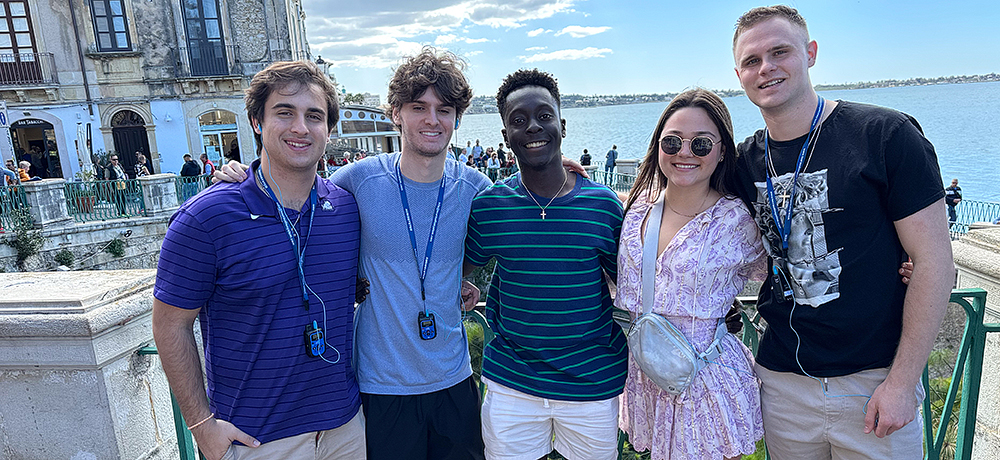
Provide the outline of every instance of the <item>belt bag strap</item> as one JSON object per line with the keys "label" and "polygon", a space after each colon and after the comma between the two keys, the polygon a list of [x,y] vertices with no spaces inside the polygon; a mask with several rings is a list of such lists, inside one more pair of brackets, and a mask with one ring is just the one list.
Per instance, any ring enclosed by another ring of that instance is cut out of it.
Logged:
{"label": "belt bag strap", "polygon": [[655,274],[655,270],[660,227],[663,210],[663,194],[661,193],[656,201],[650,209],[647,221],[646,231],[644,239],[642,261],[642,289],[641,293],[643,310],[643,315],[648,314],[652,311],[652,306],[654,294]]}
{"label": "belt bag strap", "polygon": [[[643,315],[648,314],[652,311],[656,270],[656,264],[659,234],[663,211],[664,191],[657,198],[649,212],[643,246],[641,274],[642,280],[642,289],[641,294],[643,310]],[[712,362],[718,358],[721,353],[721,341],[728,332],[724,318],[720,318],[713,341],[704,352],[697,354],[702,361]]]}

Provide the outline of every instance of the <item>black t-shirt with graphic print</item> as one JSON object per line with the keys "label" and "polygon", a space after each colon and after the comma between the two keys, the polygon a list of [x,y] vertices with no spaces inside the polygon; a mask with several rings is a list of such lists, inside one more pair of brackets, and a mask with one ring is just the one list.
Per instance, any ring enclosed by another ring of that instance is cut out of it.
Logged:
{"label": "black t-shirt with graphic print", "polygon": [[[842,376],[862,370],[890,366],[901,334],[902,305],[906,289],[896,270],[906,258],[893,222],[911,215],[942,198],[943,188],[935,151],[912,117],[884,107],[839,101],[838,105],[820,127],[814,148],[797,180],[787,254],[781,250],[780,238],[766,196],[765,176],[770,168],[764,157],[764,130],[759,131],[738,146],[740,167],[734,188],[754,215],[768,252],[791,281],[796,304],[774,302],[770,276],[759,292],[758,308],[769,327],[761,340],[756,362],[773,371],[803,373],[796,361],[796,331],[802,340],[798,358],[806,372],[817,377]],[[799,153],[806,136],[783,142],[768,141],[773,162],[772,179],[779,205],[787,198]],[[785,206],[779,206],[780,218],[784,220]]]}

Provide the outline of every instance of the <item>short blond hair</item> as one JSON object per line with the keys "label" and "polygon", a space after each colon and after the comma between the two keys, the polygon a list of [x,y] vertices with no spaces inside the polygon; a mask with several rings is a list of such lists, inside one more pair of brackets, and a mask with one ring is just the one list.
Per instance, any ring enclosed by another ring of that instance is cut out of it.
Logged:
{"label": "short blond hair", "polygon": [[733,47],[735,51],[738,38],[745,32],[751,28],[763,22],[773,18],[782,18],[787,20],[792,24],[801,28],[805,33],[806,42],[809,42],[809,37],[807,25],[805,20],[796,9],[785,5],[774,5],[754,8],[743,14],[736,22],[733,40]]}

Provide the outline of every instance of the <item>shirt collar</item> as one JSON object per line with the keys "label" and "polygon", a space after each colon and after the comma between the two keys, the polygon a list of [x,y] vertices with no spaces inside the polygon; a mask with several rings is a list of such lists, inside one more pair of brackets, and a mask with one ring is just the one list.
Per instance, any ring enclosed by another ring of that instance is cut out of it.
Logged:
{"label": "shirt collar", "polygon": [[[247,172],[248,178],[239,185],[241,195],[246,203],[251,214],[266,216],[275,216],[277,211],[275,204],[262,189],[258,186],[256,176],[254,172],[260,167],[260,160],[256,159],[250,166],[250,168]],[[315,183],[318,199],[318,205],[322,206],[331,191],[326,180],[317,177]]]}

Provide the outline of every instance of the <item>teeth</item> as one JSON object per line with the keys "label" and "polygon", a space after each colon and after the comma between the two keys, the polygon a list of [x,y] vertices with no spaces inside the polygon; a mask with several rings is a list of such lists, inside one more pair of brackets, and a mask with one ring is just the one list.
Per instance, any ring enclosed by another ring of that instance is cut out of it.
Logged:
{"label": "teeth", "polygon": [[433,137],[439,136],[442,133],[438,132],[421,132],[421,135]]}
{"label": "teeth", "polygon": [[545,141],[535,141],[537,142],[532,142],[525,145],[526,148],[535,148],[543,146],[547,144],[549,142]]}
{"label": "teeth", "polygon": [[767,88],[784,81],[784,79],[778,79],[766,83],[766,84],[760,86],[761,89]]}
{"label": "teeth", "polygon": [[292,141],[285,141],[291,146],[300,148],[308,145],[310,144],[304,143],[300,143]]}
{"label": "teeth", "polygon": [[675,167],[679,169],[693,169],[697,168],[697,165],[681,164],[674,164]]}

